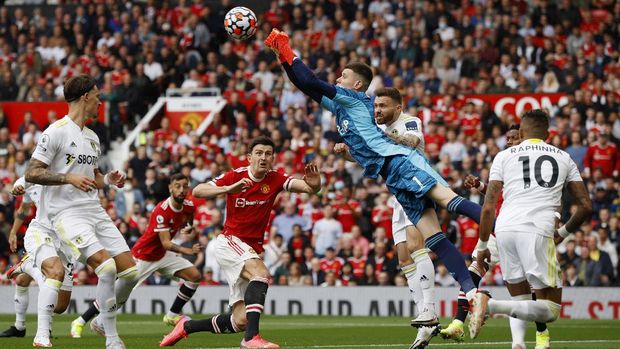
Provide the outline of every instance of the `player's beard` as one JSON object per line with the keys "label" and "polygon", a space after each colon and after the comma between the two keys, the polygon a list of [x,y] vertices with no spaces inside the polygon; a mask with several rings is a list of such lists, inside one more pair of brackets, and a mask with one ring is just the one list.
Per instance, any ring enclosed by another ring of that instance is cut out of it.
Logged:
{"label": "player's beard", "polygon": [[185,196],[173,196],[173,200],[174,199],[176,203],[181,204],[182,204],[185,199]]}

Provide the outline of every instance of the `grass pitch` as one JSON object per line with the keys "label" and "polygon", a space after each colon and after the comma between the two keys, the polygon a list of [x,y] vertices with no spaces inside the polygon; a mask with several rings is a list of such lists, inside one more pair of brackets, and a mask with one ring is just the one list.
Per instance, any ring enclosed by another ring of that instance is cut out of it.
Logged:
{"label": "grass pitch", "polygon": [[[409,318],[395,318],[292,316],[274,316],[264,315],[261,322],[261,334],[267,339],[280,344],[282,348],[316,348],[408,348],[415,338],[416,330],[409,326]],[[549,325],[553,349],[570,348],[607,349],[620,348],[620,322],[612,320],[560,320]],[[162,315],[119,315],[118,322],[119,332],[128,348],[159,348],[159,340],[173,328],[162,323]],[[479,348],[490,349],[511,347],[510,333],[507,319],[490,319],[482,330],[481,335],[474,342],[466,338],[464,343],[447,342],[438,337],[434,338],[429,348]],[[70,323],[77,315],[57,315],[54,320],[52,344],[56,348],[104,348],[104,339],[93,332],[86,325],[81,339],[74,339],[69,336]],[[175,348],[191,349],[206,348],[238,348],[243,334],[223,335],[216,335],[209,333],[196,333],[176,344]],[[27,333],[25,338],[0,338],[0,348],[31,348],[34,335],[36,331],[36,316],[28,316]],[[14,323],[14,315],[0,315],[0,332]],[[535,328],[533,324],[528,327],[526,339],[528,348],[534,348]],[[207,317],[204,315],[193,315],[195,319]],[[447,326],[449,319],[443,319],[442,325]]]}

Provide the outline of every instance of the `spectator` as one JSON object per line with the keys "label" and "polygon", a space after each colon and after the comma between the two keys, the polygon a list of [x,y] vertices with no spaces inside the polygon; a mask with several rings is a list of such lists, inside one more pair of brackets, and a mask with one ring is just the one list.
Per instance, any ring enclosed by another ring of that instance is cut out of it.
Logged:
{"label": "spectator", "polygon": [[295,203],[291,202],[287,202],[284,207],[284,211],[282,213],[275,217],[271,225],[276,228],[278,232],[283,238],[286,245],[290,240],[293,235],[293,225],[299,225],[303,230],[307,230],[309,223],[301,216],[296,212],[297,210]]}
{"label": "spectator", "polygon": [[343,233],[342,224],[334,218],[334,209],[328,205],[324,207],[323,212],[324,217],[316,222],[313,229],[312,240],[312,244],[315,250],[315,252],[318,256],[322,256],[326,255],[326,250],[330,248],[334,251],[336,249],[338,240]]}

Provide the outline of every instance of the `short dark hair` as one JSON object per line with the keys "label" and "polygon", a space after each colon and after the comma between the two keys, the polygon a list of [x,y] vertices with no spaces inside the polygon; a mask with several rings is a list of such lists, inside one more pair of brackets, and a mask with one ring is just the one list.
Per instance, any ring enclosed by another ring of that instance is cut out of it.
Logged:
{"label": "short dark hair", "polygon": [[403,100],[401,94],[398,89],[391,87],[381,87],[383,88],[378,88],[375,92],[376,97],[388,97],[392,99],[395,102],[402,105]]}
{"label": "short dark hair", "polygon": [[70,78],[65,82],[63,91],[66,102],[70,103],[77,100],[82,96],[90,91],[94,88],[96,84],[96,80],[92,76],[83,74],[81,75]]}
{"label": "short dark hair", "polygon": [[181,173],[176,173],[170,177],[170,183],[181,180],[185,180],[189,181],[189,178],[183,174]]}
{"label": "short dark hair", "polygon": [[514,130],[518,131],[520,128],[520,124],[513,124],[509,127],[509,131]]}
{"label": "short dark hair", "polygon": [[540,109],[535,109],[528,111],[523,114],[521,125],[526,124],[531,129],[542,131],[548,131],[549,127],[549,119],[548,114],[544,111]]}
{"label": "short dark hair", "polygon": [[266,136],[258,136],[252,140],[249,146],[249,150],[250,154],[252,152],[254,147],[258,145],[262,145],[271,146],[275,151],[275,144],[272,139]]}
{"label": "short dark hair", "polygon": [[361,62],[351,62],[346,65],[344,69],[351,69],[355,73],[359,75],[362,79],[363,87],[363,91],[367,90],[373,78],[373,73],[371,67],[365,63]]}

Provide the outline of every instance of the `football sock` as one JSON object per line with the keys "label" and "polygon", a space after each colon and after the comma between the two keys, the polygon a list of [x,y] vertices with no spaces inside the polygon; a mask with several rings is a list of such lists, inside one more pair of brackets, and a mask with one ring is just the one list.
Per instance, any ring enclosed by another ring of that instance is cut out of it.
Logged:
{"label": "football sock", "polygon": [[[537,332],[543,332],[547,330],[547,326],[546,323],[540,322],[535,322],[537,330]],[[530,298],[535,301],[536,299],[536,295],[533,291]]]}
{"label": "football sock", "polygon": [[461,288],[466,294],[472,290],[476,289],[462,256],[456,248],[445,236],[442,231],[426,239],[425,243],[427,248],[436,253],[461,286]]}
{"label": "football sock", "polygon": [[188,335],[195,332],[202,332],[206,331],[218,334],[225,334],[236,333],[241,331],[234,323],[232,314],[218,314],[209,319],[198,320],[194,320],[186,321],[184,325],[184,329]]}
{"label": "football sock", "polygon": [[167,316],[174,316],[180,314],[184,305],[190,300],[196,291],[199,284],[190,282],[184,282],[181,286],[173,303],[173,304],[168,312]]}
{"label": "football sock", "polygon": [[457,213],[468,217],[472,219],[477,223],[480,224],[481,206],[460,196],[456,196],[448,203],[447,208],[449,212]]}
{"label": "football sock", "polygon": [[416,272],[417,268],[415,264],[409,264],[401,268],[407,280],[408,285],[412,299],[416,307],[417,314],[419,314],[423,311],[424,307],[424,299],[419,281],[418,282]]}
{"label": "football sock", "polygon": [[29,303],[29,288],[16,285],[15,290],[14,299],[15,311],[16,313],[15,328],[19,330],[24,330],[26,327],[26,313]]}
{"label": "football sock", "polygon": [[105,331],[106,337],[117,337],[116,318],[116,301],[115,290],[116,268],[114,259],[110,258],[99,265],[95,270],[95,272],[99,279],[96,290],[96,301],[101,312],[99,322],[100,320]]}
{"label": "football sock", "polygon": [[59,290],[63,282],[51,278],[47,278],[44,283],[40,286],[38,298],[38,306],[37,333],[35,337],[39,336],[49,338],[49,334],[51,329],[52,317],[53,313],[58,297]]}
{"label": "football sock", "polygon": [[468,314],[469,308],[469,303],[467,298],[464,292],[460,291],[458,296],[457,305],[457,313],[455,319],[460,320],[458,321],[464,322]]}
{"label": "football sock", "polygon": [[488,311],[493,314],[497,313],[506,315],[527,321],[552,322],[559,316],[561,305],[547,300],[533,301],[529,300],[525,301],[503,301],[492,299],[490,299],[488,305]]}
{"label": "football sock", "polygon": [[[527,326],[527,322],[510,316],[509,321],[512,338],[512,348],[518,345],[525,349],[525,334]],[[512,297],[510,298],[514,301],[524,301],[530,299],[530,295],[521,295]]]}
{"label": "football sock", "polygon": [[250,340],[259,333],[259,326],[260,316],[263,310],[268,286],[268,280],[264,278],[256,277],[249,281],[250,282],[245,293],[244,298],[246,309],[247,326],[245,333],[245,340],[248,341]]}
{"label": "football sock", "polygon": [[422,249],[415,252],[411,255],[417,268],[416,276],[419,281],[420,287],[422,291],[425,307],[435,312],[435,291],[434,287],[435,279],[435,273],[434,266],[430,258],[426,249]]}
{"label": "football sock", "polygon": [[99,314],[99,310],[97,309],[96,304],[94,301],[87,310],[77,319],[80,323],[84,324]]}
{"label": "football sock", "polygon": [[115,282],[115,292],[117,307],[117,309],[122,307],[125,303],[139,280],[139,276],[138,271],[135,265],[120,272],[118,272],[116,281]]}

